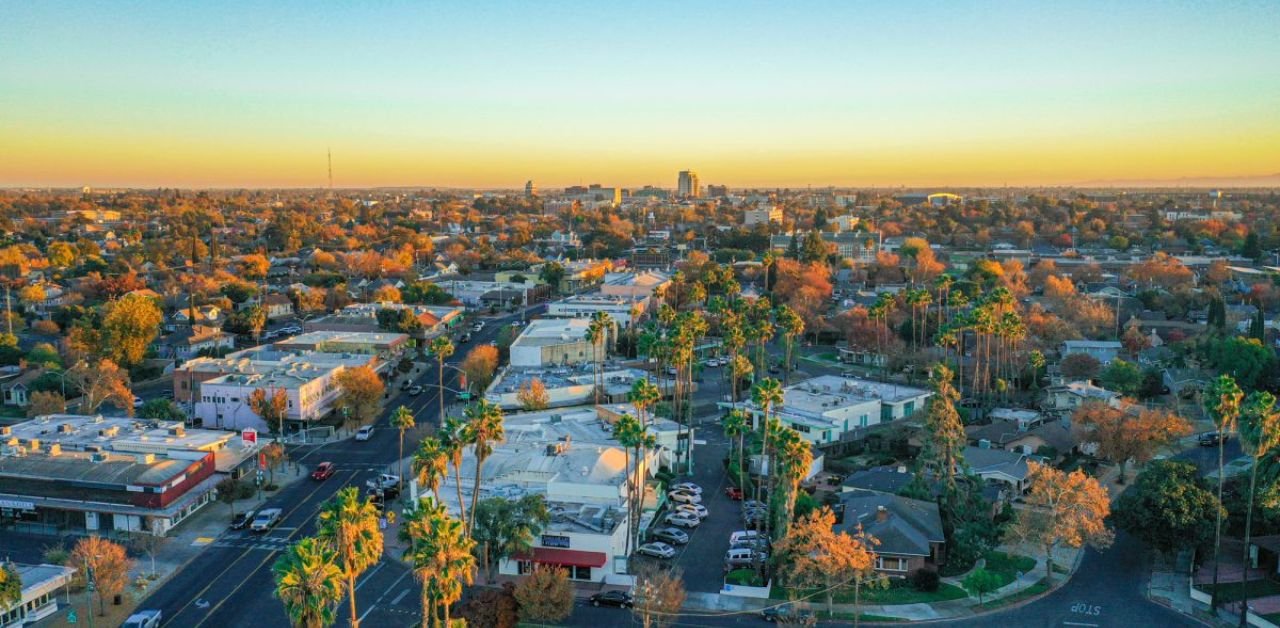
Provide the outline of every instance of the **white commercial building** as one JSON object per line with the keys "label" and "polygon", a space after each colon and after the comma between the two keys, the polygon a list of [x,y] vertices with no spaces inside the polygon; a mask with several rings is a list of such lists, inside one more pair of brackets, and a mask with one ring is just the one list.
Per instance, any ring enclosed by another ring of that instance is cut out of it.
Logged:
{"label": "white commercial building", "polygon": [[588,341],[587,336],[590,321],[585,319],[538,319],[530,322],[510,346],[510,364],[514,367],[534,367],[558,365],[574,365],[592,361],[596,359],[592,344]]}
{"label": "white commercial building", "polygon": [[18,602],[12,605],[0,605],[0,627],[6,628],[33,624],[56,613],[59,605],[57,597],[59,591],[71,583],[76,570],[65,565],[42,564],[38,565],[12,564],[18,576],[21,590]]}
{"label": "white commercial building", "polygon": [[310,423],[327,415],[342,392],[336,378],[346,367],[329,363],[313,363],[298,361],[284,367],[247,373],[233,373],[205,381],[200,384],[200,396],[195,406],[194,416],[202,420],[205,427],[242,429],[247,427],[262,430],[273,429],[250,406],[250,397],[254,391],[263,390],[269,399],[282,390],[287,398],[286,422]]}
{"label": "white commercial building", "polygon": [[743,226],[750,227],[761,224],[777,223],[780,224],[783,220],[783,212],[781,208],[776,206],[771,205],[764,207],[759,207],[745,210],[743,214]]}
{"label": "white commercial building", "polygon": [[609,296],[633,298],[660,296],[665,289],[671,282],[671,278],[667,274],[656,271],[607,273],[600,287],[600,293]]}
{"label": "white commercial building", "polygon": [[785,388],[783,403],[776,416],[784,424],[796,430],[809,441],[819,446],[859,438],[865,434],[866,428],[911,416],[923,408],[932,391],[889,383],[825,374]]}
{"label": "white commercial building", "polygon": [[648,297],[638,296],[613,296],[597,293],[593,294],[574,295],[549,303],[547,307],[547,315],[555,317],[590,318],[598,312],[607,313],[618,326],[624,329],[630,328],[634,321],[648,309],[650,301]]}

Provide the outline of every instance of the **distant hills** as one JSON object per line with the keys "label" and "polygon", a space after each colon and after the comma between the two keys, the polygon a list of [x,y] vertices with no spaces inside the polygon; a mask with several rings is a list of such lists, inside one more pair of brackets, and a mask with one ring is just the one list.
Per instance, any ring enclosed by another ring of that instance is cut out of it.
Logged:
{"label": "distant hills", "polygon": [[1273,174],[1230,177],[1184,177],[1173,179],[1135,179],[1095,180],[1087,181],[1076,184],[1081,187],[1122,187],[1131,188],[1142,187],[1146,188],[1157,187],[1249,188],[1270,187],[1280,187],[1280,173]]}

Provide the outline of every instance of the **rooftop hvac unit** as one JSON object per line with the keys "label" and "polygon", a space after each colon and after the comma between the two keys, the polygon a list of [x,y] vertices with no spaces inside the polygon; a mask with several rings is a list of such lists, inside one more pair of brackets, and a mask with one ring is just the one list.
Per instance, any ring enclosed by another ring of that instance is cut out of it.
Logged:
{"label": "rooftop hvac unit", "polygon": [[12,434],[12,430],[11,427],[6,425],[7,426],[0,426],[0,436],[8,436]]}
{"label": "rooftop hvac unit", "polygon": [[31,438],[33,439],[27,439],[24,443],[25,446],[32,450],[38,450],[41,445],[41,441],[38,439]]}
{"label": "rooftop hvac unit", "polygon": [[101,463],[107,461],[108,457],[106,453],[99,452],[91,454],[90,461],[97,463]]}
{"label": "rooftop hvac unit", "polygon": [[[57,426],[56,431],[62,434],[67,434],[74,433],[75,429],[73,425],[69,423],[62,423]],[[0,434],[3,434],[7,433],[7,429],[4,431],[0,431]]]}
{"label": "rooftop hvac unit", "polygon": [[50,443],[47,448],[47,454],[52,457],[53,456],[59,456],[62,452],[61,445],[58,443]]}

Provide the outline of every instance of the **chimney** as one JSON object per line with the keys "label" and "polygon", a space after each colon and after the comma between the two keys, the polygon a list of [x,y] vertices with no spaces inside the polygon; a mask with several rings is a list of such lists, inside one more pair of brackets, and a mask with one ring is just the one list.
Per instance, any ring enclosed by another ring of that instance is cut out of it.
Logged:
{"label": "chimney", "polygon": [[877,506],[876,519],[877,522],[885,522],[889,517],[889,513],[887,509],[882,505]]}

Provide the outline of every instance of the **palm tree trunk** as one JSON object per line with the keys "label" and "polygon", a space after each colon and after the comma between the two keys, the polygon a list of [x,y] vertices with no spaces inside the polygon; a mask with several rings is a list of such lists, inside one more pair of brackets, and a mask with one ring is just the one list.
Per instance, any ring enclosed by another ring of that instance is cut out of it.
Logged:
{"label": "palm tree trunk", "polygon": [[461,486],[460,471],[460,465],[454,460],[455,486],[458,498],[459,510],[459,517],[465,530],[470,534],[470,528],[467,523],[471,520],[466,515],[466,509]]}
{"label": "palm tree trunk", "polygon": [[1243,561],[1242,594],[1240,624],[1242,628],[1246,627],[1248,623],[1248,588],[1247,590],[1251,536],[1251,523],[1254,505],[1254,497],[1259,459],[1255,458],[1251,469],[1249,495],[1244,536]]}
{"label": "palm tree trunk", "polygon": [[397,463],[398,463],[398,480],[397,484],[399,493],[403,491],[403,479],[404,475],[403,470],[403,445],[404,429],[400,429],[399,434],[399,455]]}
{"label": "palm tree trunk", "polygon": [[[476,508],[478,501],[479,492],[481,481],[481,468],[484,461],[483,457],[477,456],[476,471],[476,475],[474,483],[469,520],[472,526],[474,522]],[[472,528],[468,527],[469,536]]]}
{"label": "palm tree trunk", "polygon": [[438,379],[439,413],[437,420],[442,426],[445,417],[444,402],[443,372],[444,361],[442,357],[438,359]]}
{"label": "palm tree trunk", "polygon": [[[1219,560],[1221,545],[1222,511],[1220,507],[1216,511],[1213,581],[1213,586],[1211,598],[1211,610],[1216,611],[1218,606]],[[1224,439],[1220,437],[1225,430],[1224,426],[1219,428],[1218,459],[1218,489],[1217,493],[1218,503],[1222,503],[1223,486],[1224,450]]]}
{"label": "palm tree trunk", "polygon": [[356,591],[355,586],[355,576],[353,573],[348,575],[348,588],[350,600],[350,623],[352,628],[358,628],[359,624],[355,595]]}

